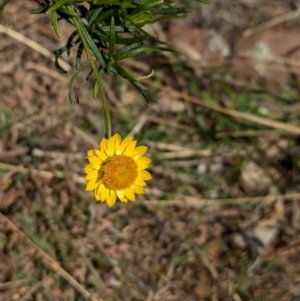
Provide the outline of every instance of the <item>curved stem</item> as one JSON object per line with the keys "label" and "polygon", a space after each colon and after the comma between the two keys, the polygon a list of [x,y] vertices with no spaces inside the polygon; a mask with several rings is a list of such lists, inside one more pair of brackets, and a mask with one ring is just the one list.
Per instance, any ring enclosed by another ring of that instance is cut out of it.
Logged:
{"label": "curved stem", "polygon": [[102,82],[98,73],[97,67],[96,66],[93,60],[92,54],[91,54],[89,46],[80,28],[80,26],[78,26],[78,22],[77,17],[72,17],[72,19],[84,46],[85,51],[87,55],[87,58],[90,64],[96,79],[97,83],[99,87],[100,94],[103,102],[103,110],[105,122],[106,134],[107,138],[111,138],[111,132],[112,128],[111,125],[111,121],[108,103],[104,89]]}

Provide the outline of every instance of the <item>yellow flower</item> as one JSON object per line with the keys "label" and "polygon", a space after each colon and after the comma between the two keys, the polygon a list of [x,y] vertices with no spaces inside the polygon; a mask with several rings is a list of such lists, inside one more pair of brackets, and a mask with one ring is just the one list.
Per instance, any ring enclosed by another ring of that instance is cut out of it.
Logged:
{"label": "yellow flower", "polygon": [[135,201],[135,194],[144,194],[145,181],[150,180],[152,177],[150,173],[145,170],[149,165],[152,160],[145,156],[144,155],[149,147],[143,146],[136,147],[137,141],[131,136],[126,137],[122,142],[120,134],[116,134],[108,139],[102,139],[99,149],[88,150],[87,154],[89,163],[84,170],[86,174],[85,181],[86,179],[86,191],[94,191],[94,194],[97,201],[107,202],[108,206],[112,207],[115,203],[118,196],[121,202]]}

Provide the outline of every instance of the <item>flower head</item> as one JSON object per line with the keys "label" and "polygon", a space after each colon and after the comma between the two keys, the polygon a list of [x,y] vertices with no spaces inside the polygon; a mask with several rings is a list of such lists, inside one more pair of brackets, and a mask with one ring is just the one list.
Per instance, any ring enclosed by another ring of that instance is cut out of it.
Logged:
{"label": "flower head", "polygon": [[115,203],[118,196],[121,202],[135,201],[135,194],[144,194],[145,181],[150,180],[152,177],[150,173],[145,170],[149,165],[151,161],[148,157],[144,156],[148,148],[145,146],[140,146],[136,147],[136,140],[131,136],[126,137],[122,142],[120,134],[116,134],[108,139],[102,139],[99,149],[88,150],[87,154],[89,162],[85,168],[86,191],[94,191],[94,194],[97,201],[107,202],[108,206],[112,207]]}

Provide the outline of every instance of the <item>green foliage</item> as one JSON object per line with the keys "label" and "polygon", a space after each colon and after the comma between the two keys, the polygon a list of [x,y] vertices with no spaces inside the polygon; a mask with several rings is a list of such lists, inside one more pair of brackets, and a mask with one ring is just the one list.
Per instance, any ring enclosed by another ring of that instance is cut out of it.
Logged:
{"label": "green foliage", "polygon": [[[44,1],[44,5],[30,12],[34,14],[51,14],[53,27],[57,36],[60,37],[59,20],[65,20],[74,26],[75,30],[70,36],[65,46],[55,52],[56,65],[62,73],[66,71],[58,64],[58,58],[65,52],[69,53],[72,48],[78,45],[76,60],[76,71],[70,80],[69,93],[70,102],[72,102],[72,95],[71,91],[73,82],[86,65],[82,60],[84,52],[91,51],[92,57],[97,63],[97,72],[100,79],[105,74],[117,74],[128,80],[139,89],[141,93],[145,96],[146,88],[140,83],[139,79],[131,74],[120,65],[120,62],[125,59],[134,57],[139,54],[157,51],[172,51],[166,42],[158,40],[156,36],[149,35],[142,27],[164,19],[185,17],[187,12],[187,7],[176,7],[175,3],[170,3],[166,4],[164,0],[93,0],[88,1],[72,0],[56,0],[51,1]],[[94,84],[93,97],[96,98],[99,88],[99,84],[97,79]]]}
{"label": "green foliage", "polygon": [[[165,41],[161,41],[155,36],[148,34],[143,28],[145,25],[154,23],[158,21],[173,18],[182,18],[186,16],[187,10],[187,6],[178,7],[174,1],[156,0],[90,0],[86,1],[78,0],[45,0],[43,1],[37,1],[41,7],[31,10],[31,14],[50,14],[52,19],[52,24],[57,37],[61,37],[59,25],[59,21],[64,20],[69,23],[74,27],[74,31],[68,38],[66,45],[55,51],[55,64],[62,73],[67,73],[59,63],[59,59],[63,53],[70,54],[71,49],[76,46],[77,48],[76,61],[76,70],[70,80],[68,96],[71,103],[73,102],[72,89],[73,83],[76,78],[87,66],[92,67],[88,77],[93,73],[95,80],[93,86],[93,97],[96,98],[99,92],[101,96],[103,104],[103,113],[104,127],[107,137],[111,137],[111,123],[109,107],[101,80],[104,74],[116,74],[131,82],[143,95],[147,100],[146,93],[147,89],[140,83],[140,79],[123,68],[119,63],[126,59],[135,57],[140,54],[152,52],[173,51]],[[6,0],[0,7],[0,13],[10,1]],[[199,2],[206,2],[202,0],[193,0]]]}

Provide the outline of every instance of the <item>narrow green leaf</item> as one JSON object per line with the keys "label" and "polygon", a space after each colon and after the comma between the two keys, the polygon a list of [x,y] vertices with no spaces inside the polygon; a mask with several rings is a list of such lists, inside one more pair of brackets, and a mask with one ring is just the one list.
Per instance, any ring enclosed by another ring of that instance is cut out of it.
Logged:
{"label": "narrow green leaf", "polygon": [[64,46],[68,47],[67,52],[68,55],[70,55],[70,49],[76,45],[76,44],[80,42],[80,38],[77,38],[75,41],[74,38],[78,35],[77,31],[74,31],[69,37],[66,45]]}
{"label": "narrow green leaf", "polygon": [[[97,97],[98,92],[99,88],[99,86],[97,82],[95,80],[95,83],[93,87],[93,98],[96,99]],[[99,71],[99,73],[98,73],[100,78],[102,78],[105,72],[105,71],[102,67]]]}
{"label": "narrow green leaf", "polygon": [[[114,13],[114,9],[108,9],[108,10],[104,12],[99,16],[96,19],[95,24],[99,25],[98,28],[101,29],[102,29],[103,23],[102,25],[103,20],[104,20],[109,17],[113,15]],[[110,29],[110,26],[107,26],[109,32]]]}
{"label": "narrow green leaf", "polygon": [[174,17],[173,15],[184,14],[188,13],[186,8],[162,8],[156,11],[157,14],[161,14],[172,15],[172,16],[169,17]]}
{"label": "narrow green leaf", "polygon": [[107,67],[106,66],[106,63],[103,56],[100,52],[87,30],[86,31],[85,25],[84,25],[79,17],[75,17],[74,20],[85,39],[93,53],[97,59],[100,63],[103,68]]}
{"label": "narrow green leaf", "polygon": [[113,58],[115,43],[115,22],[114,17],[111,17],[110,30],[110,35],[109,52],[109,59],[112,59]]}
{"label": "narrow green leaf", "polygon": [[33,9],[29,12],[32,14],[39,14],[46,13],[46,12],[49,7],[50,6],[46,6],[44,7]]}
{"label": "narrow green leaf", "polygon": [[53,11],[52,14],[52,22],[56,36],[59,38],[61,37],[59,28],[58,23],[58,18],[57,11]]}
{"label": "narrow green leaf", "polygon": [[59,0],[49,7],[49,8],[46,12],[46,14],[52,13],[54,11],[58,9],[70,1],[68,0]]}
{"label": "narrow green leaf", "polygon": [[130,7],[131,5],[132,7],[133,1],[131,0],[123,0],[122,5],[121,5],[123,10],[124,10]]}
{"label": "narrow green leaf", "polygon": [[76,78],[79,74],[87,65],[87,63],[83,64],[85,65],[79,67],[78,69],[72,76],[69,83],[68,88],[68,97],[71,104],[73,104],[73,100],[72,91],[73,83]]}
{"label": "narrow green leaf", "polygon": [[81,58],[83,51],[84,47],[83,43],[80,43],[80,44],[77,51],[76,58],[76,70],[79,70],[81,67]]}
{"label": "narrow green leaf", "polygon": [[55,66],[63,73],[67,73],[60,65],[58,61],[58,59],[64,52],[68,52],[69,54],[70,49],[78,43],[80,42],[80,38],[77,39],[73,41],[72,42],[71,37],[73,38],[77,32],[74,32],[70,37],[68,42],[67,45],[66,45],[62,47],[56,51],[54,52],[55,58]]}
{"label": "narrow green leaf", "polygon": [[[77,13],[76,13],[69,9],[65,6],[61,6],[59,9],[59,10],[56,11],[61,12],[66,15],[72,17],[77,16]],[[65,19],[72,24],[71,20],[69,18]]]}
{"label": "narrow green leaf", "polygon": [[[115,31],[119,33],[123,33],[127,32],[129,33],[133,33],[137,31],[139,30],[136,27],[130,26],[131,27],[127,26],[126,27],[120,26],[115,26]],[[110,26],[105,26],[101,27],[101,29],[103,32],[109,32],[110,30]]]}
{"label": "narrow green leaf", "polygon": [[139,82],[139,79],[130,74],[130,73],[120,66],[116,64],[116,65],[109,70],[115,74],[119,75],[123,77],[131,82]]}
{"label": "narrow green leaf", "polygon": [[145,12],[156,6],[157,6],[163,3],[165,1],[161,0],[151,0],[153,1],[149,1],[143,5],[136,6],[138,7],[132,11],[131,14],[131,15],[135,15],[141,12]]}
{"label": "narrow green leaf", "polygon": [[103,7],[101,7],[94,10],[91,10],[89,16],[88,24],[87,26],[88,28],[92,26],[96,20],[103,9]]}
{"label": "narrow green leaf", "polygon": [[121,5],[121,1],[117,0],[94,0],[93,3],[95,5]]}
{"label": "narrow green leaf", "polygon": [[130,51],[131,50],[136,48],[142,46],[142,43],[138,42],[139,43],[134,43],[127,46],[126,46],[120,50],[116,53],[115,52],[114,58],[118,58],[117,57],[122,55]]}
{"label": "narrow green leaf", "polygon": [[0,13],[2,13],[5,7],[8,3],[12,1],[13,0],[5,0],[0,6]]}
{"label": "narrow green leaf", "polygon": [[131,50],[115,57],[114,56],[114,61],[118,61],[131,57],[135,56],[138,54],[145,52],[163,51],[169,51],[174,52],[174,50],[168,48],[158,47],[152,47],[145,46],[141,47],[138,47]]}
{"label": "narrow green leaf", "polygon": [[149,103],[148,95],[145,93],[149,91],[142,85],[138,82],[134,81],[132,82],[131,82],[139,91],[143,96],[147,103],[148,105]]}
{"label": "narrow green leaf", "polygon": [[[149,38],[144,36],[139,37],[127,38],[123,38],[116,36],[115,39],[115,44],[119,44],[128,45],[135,43],[139,43],[139,44],[145,40],[146,40]],[[109,42],[110,40],[108,36],[104,34],[100,33],[95,33],[95,36],[99,37],[99,42]]]}
{"label": "narrow green leaf", "polygon": [[128,80],[130,82],[136,87],[143,96],[145,99],[148,104],[149,102],[148,97],[146,93],[148,90],[147,88],[142,85],[139,81],[139,79],[133,76],[127,71],[121,67],[117,65],[118,66],[113,66],[115,67],[110,70]]}
{"label": "narrow green leaf", "polygon": [[132,25],[137,28],[138,28],[139,31],[146,36],[151,40],[160,44],[168,44],[168,42],[161,41],[154,36],[149,35],[149,34],[132,21],[132,19],[127,15],[125,15],[126,20]]}
{"label": "narrow green leaf", "polygon": [[70,4],[74,2],[75,2],[77,1],[67,0],[58,0],[58,1],[54,3],[54,4],[50,6],[46,13],[47,14],[52,13],[54,11],[59,9],[66,4]]}
{"label": "narrow green leaf", "polygon": [[68,41],[68,43],[64,46],[60,48],[54,52],[55,56],[60,57],[64,52],[68,52],[69,54],[69,50],[73,47],[80,42],[80,38],[77,39],[73,41]]}
{"label": "narrow green leaf", "polygon": [[81,3],[79,2],[90,2],[86,0],[73,0],[74,4],[71,5],[74,7],[74,11],[76,11],[77,15],[79,15],[82,19],[86,19],[86,20],[88,19],[89,9]]}

